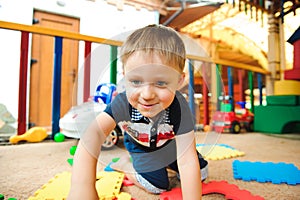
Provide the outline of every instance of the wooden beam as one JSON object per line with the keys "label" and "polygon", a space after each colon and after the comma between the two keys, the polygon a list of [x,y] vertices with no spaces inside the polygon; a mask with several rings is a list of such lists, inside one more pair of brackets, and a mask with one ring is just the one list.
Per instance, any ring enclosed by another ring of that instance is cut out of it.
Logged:
{"label": "wooden beam", "polygon": [[[26,32],[39,34],[52,36],[56,36],[70,39],[86,41],[104,44],[116,46],[121,46],[123,42],[121,41],[112,40],[108,39],[85,35],[73,32],[71,32],[42,27],[21,24],[15,23],[10,22],[0,21],[0,28],[18,31],[24,31]],[[270,72],[264,69],[254,66],[226,60],[222,59],[213,59],[209,57],[204,57],[193,55],[187,55],[187,58],[190,59],[205,62],[214,63],[222,65],[229,66],[239,69],[243,69],[267,75],[271,74],[270,73]]]}
{"label": "wooden beam", "polygon": [[78,33],[65,31],[48,28],[22,24],[14,23],[10,22],[0,21],[0,28],[13,30],[18,31],[24,31],[26,32],[39,34],[52,36],[56,36],[70,39],[87,41],[92,42],[104,44],[117,46],[121,46],[123,42],[119,41],[113,40],[91,36],[80,34]]}
{"label": "wooden beam", "polygon": [[259,73],[267,75],[268,75],[272,74],[268,71],[262,68],[260,68],[256,66],[245,64],[240,63],[223,59],[215,59],[207,57],[204,57],[192,55],[187,55],[187,58],[194,60],[205,62],[220,64],[226,66],[230,66],[234,68],[241,69],[242,69]]}

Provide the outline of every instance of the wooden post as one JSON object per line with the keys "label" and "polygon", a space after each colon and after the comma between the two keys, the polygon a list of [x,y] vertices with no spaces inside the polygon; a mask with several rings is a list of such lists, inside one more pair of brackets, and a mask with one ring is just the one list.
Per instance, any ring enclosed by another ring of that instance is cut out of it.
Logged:
{"label": "wooden post", "polygon": [[208,90],[208,86],[209,80],[207,80],[204,78],[207,72],[206,72],[208,67],[206,66],[208,65],[207,63],[203,63],[202,66],[202,91],[203,107],[203,125],[209,125],[209,105]]}
{"label": "wooden post", "polygon": [[222,65],[218,64],[216,64],[217,69],[216,72],[216,79],[217,85],[216,83],[217,89],[216,93],[217,99],[217,109],[219,112],[220,108],[221,104],[220,106],[219,96],[224,95],[226,94],[224,93],[225,94],[221,94],[225,91],[221,90],[223,89],[222,84]]}
{"label": "wooden post", "polygon": [[253,85],[253,72],[249,71],[248,72],[249,87],[250,93],[250,100],[251,106],[250,110],[253,114],[254,112],[254,100]]}
{"label": "wooden post", "polygon": [[25,133],[26,131],[26,106],[27,90],[27,86],[28,58],[28,51],[29,37],[29,33],[24,31],[22,31],[21,36],[20,58],[20,65],[19,86],[19,92],[18,113],[18,126],[17,135],[21,135]]}
{"label": "wooden post", "polygon": [[233,80],[232,69],[231,67],[227,67],[228,84],[228,93],[231,98],[229,101],[231,105],[231,111],[234,111],[234,85]]}
{"label": "wooden post", "polygon": [[239,101],[243,102],[245,101],[244,86],[244,70],[240,69],[238,71],[238,77],[239,93]]}
{"label": "wooden post", "polygon": [[268,69],[271,73],[271,75],[266,77],[266,94],[269,95],[273,95],[274,93],[274,83],[276,79],[280,80],[280,77],[277,77],[277,72],[281,71],[280,70],[280,53],[279,32],[279,27],[278,20],[273,15],[269,15],[268,20],[269,25],[268,48]]}
{"label": "wooden post", "polygon": [[115,46],[111,45],[110,48],[111,46],[110,53],[110,82],[116,84],[117,80],[117,46]]}
{"label": "wooden post", "polygon": [[62,37],[55,36],[55,45],[54,52],[55,50],[54,59],[54,63],[53,80],[53,84],[52,103],[52,139],[54,139],[54,135],[60,131],[59,124],[60,115],[61,93],[61,79],[62,59],[62,47],[63,41]]}
{"label": "wooden post", "polygon": [[91,42],[87,41],[85,41],[85,50],[84,55],[85,59],[84,64],[84,79],[83,96],[83,102],[87,102],[90,96],[90,82],[91,64]]}
{"label": "wooden post", "polygon": [[262,102],[263,98],[262,100],[263,95],[262,88],[263,90],[262,75],[259,73],[257,73],[257,81],[259,92],[259,104],[262,105]]}
{"label": "wooden post", "polygon": [[192,113],[195,118],[195,113],[194,96],[194,67],[192,63],[192,60],[190,60],[188,61],[189,77],[188,93],[189,95],[189,105]]}

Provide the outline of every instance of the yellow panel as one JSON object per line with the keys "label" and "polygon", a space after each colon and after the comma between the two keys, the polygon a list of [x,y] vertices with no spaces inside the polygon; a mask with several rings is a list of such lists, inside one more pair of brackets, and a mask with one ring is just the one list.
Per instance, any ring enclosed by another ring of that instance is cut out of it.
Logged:
{"label": "yellow panel", "polygon": [[300,95],[300,81],[290,80],[284,80],[282,81],[276,81],[274,87],[274,95]]}

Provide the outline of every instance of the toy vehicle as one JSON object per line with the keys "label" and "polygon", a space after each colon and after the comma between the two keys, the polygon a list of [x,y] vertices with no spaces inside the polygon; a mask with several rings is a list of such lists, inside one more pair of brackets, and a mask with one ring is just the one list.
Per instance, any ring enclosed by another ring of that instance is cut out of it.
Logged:
{"label": "toy vehicle", "polygon": [[106,150],[110,149],[116,145],[117,145],[117,144],[119,140],[120,136],[122,136],[122,132],[119,126],[116,126],[116,127],[110,134],[106,139],[102,145],[102,149]]}
{"label": "toy vehicle", "polygon": [[[104,111],[108,103],[110,103],[116,90],[116,86],[113,84],[103,83],[105,84],[100,84],[97,88],[92,101],[86,102],[80,105],[72,107],[60,120],[59,122],[61,133],[68,137],[75,138],[80,138],[88,126],[91,122],[100,112]],[[120,127],[116,127],[110,134],[102,145],[102,149],[109,149],[118,143],[119,138],[122,134]]]}
{"label": "toy vehicle", "polygon": [[[221,110],[215,112],[212,118],[212,129],[217,132],[221,132],[240,133],[240,132],[242,128],[246,129],[247,132],[251,132],[255,129],[253,129],[254,115],[249,110],[245,108],[245,103],[243,103],[239,102],[239,103],[241,107],[240,109],[234,109],[236,110],[232,112],[231,105],[232,104],[226,103],[221,104]],[[227,96],[226,100],[230,99]]]}

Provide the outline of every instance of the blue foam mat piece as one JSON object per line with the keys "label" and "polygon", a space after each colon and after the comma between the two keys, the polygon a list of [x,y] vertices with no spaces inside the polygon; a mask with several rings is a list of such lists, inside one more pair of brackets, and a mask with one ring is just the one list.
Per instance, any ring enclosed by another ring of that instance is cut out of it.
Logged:
{"label": "blue foam mat piece", "polygon": [[269,162],[256,162],[244,161],[234,160],[232,164],[233,170],[233,174],[235,179],[240,179],[246,181],[268,182],[272,182],[274,184],[278,184],[285,183],[291,185],[295,185],[300,183],[300,171],[294,164],[290,163],[285,163],[281,162],[277,163]]}
{"label": "blue foam mat piece", "polygon": [[111,171],[115,171],[115,170],[111,168],[111,164],[115,163],[114,162],[110,162],[104,169],[104,171],[111,172]]}

